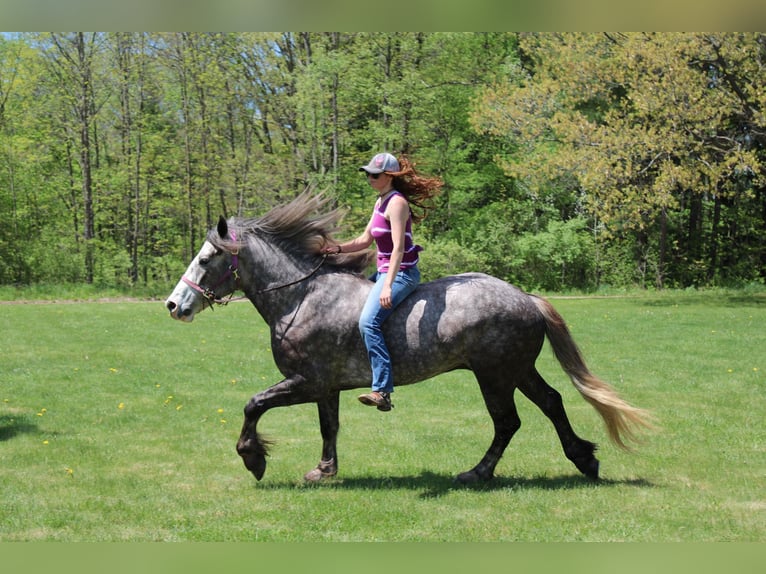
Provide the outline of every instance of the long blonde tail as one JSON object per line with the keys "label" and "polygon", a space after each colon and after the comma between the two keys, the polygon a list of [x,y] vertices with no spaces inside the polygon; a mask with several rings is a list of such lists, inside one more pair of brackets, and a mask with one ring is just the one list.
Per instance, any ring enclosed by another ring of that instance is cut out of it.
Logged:
{"label": "long blonde tail", "polygon": [[603,419],[612,442],[625,450],[631,450],[625,441],[639,442],[639,430],[653,429],[651,413],[631,405],[621,398],[611,386],[591,373],[585,363],[578,347],[574,341],[562,317],[549,302],[533,295],[533,299],[545,320],[547,337],[558,361],[584,399],[592,405]]}

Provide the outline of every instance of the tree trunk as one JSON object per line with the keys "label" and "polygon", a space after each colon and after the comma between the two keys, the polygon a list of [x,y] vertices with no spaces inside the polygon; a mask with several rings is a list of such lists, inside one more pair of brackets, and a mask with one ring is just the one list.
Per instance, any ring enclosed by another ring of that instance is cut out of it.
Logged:
{"label": "tree trunk", "polygon": [[[766,280],[766,237],[761,237],[761,239],[758,243],[760,267],[759,274],[760,278]],[[762,230],[766,230],[766,186],[762,186],[757,190],[761,200],[761,208]]]}
{"label": "tree trunk", "polygon": [[660,236],[659,253],[655,285],[659,290],[664,288],[667,242],[667,209],[663,206],[661,210],[660,227]]}
{"label": "tree trunk", "polygon": [[718,251],[719,239],[719,231],[721,212],[721,198],[719,194],[716,194],[714,200],[714,207],[713,218],[711,228],[711,234],[709,256],[709,261],[707,273],[707,278],[709,282],[715,277],[718,267],[718,261],[719,255]]}
{"label": "tree trunk", "polygon": [[80,95],[78,106],[80,138],[80,164],[82,175],[82,188],[84,212],[84,227],[86,283],[92,284],[94,277],[95,257],[93,240],[95,236],[94,229],[93,191],[90,135],[91,113],[93,109],[91,97],[92,93],[92,78],[90,57],[87,52],[84,33],[78,32],[75,37],[75,46],[77,53],[77,63],[80,75],[79,91]]}
{"label": "tree trunk", "polygon": [[691,192],[689,211],[687,243],[687,249],[689,256],[692,261],[699,259],[702,252],[701,247],[702,239],[701,235],[702,221],[702,196],[695,192]]}

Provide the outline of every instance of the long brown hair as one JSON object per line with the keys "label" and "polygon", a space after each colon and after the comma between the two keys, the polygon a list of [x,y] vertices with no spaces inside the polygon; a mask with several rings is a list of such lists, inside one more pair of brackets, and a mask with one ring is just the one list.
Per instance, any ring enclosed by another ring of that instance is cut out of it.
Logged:
{"label": "long brown hair", "polygon": [[402,193],[407,199],[411,206],[415,206],[419,211],[412,210],[412,217],[414,222],[421,222],[426,216],[428,211],[434,208],[433,200],[441,191],[443,180],[438,177],[425,176],[417,173],[414,164],[405,156],[398,157],[400,172],[385,172],[393,177],[393,188]]}

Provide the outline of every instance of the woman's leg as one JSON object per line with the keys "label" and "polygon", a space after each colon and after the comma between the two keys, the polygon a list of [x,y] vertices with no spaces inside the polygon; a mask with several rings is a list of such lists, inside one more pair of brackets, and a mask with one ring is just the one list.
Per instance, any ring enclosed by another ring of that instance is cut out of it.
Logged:
{"label": "woman's leg", "polygon": [[367,349],[373,376],[372,391],[391,393],[394,389],[390,355],[383,336],[382,329],[383,324],[393,311],[418,285],[420,278],[420,273],[416,267],[398,273],[392,285],[392,307],[388,309],[381,307],[379,299],[386,275],[380,273],[369,295],[359,319],[359,328]]}

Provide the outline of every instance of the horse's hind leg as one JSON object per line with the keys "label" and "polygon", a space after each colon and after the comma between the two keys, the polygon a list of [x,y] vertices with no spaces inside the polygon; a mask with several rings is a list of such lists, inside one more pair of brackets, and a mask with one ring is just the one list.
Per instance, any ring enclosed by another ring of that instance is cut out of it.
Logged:
{"label": "horse's hind leg", "polygon": [[325,399],[318,401],[318,410],[320,425],[320,430],[323,441],[322,455],[318,466],[304,475],[304,479],[309,482],[318,482],[325,478],[337,475],[338,466],[336,446],[339,427],[339,392],[334,392]]}
{"label": "horse's hind leg", "polygon": [[566,457],[586,476],[593,479],[598,479],[599,463],[594,455],[596,445],[577,436],[573,430],[564,409],[561,396],[556,390],[549,386],[537,371],[533,370],[532,374],[519,384],[519,388],[525,396],[538,406],[541,410],[552,422],[560,439]]}
{"label": "horse's hind leg", "polygon": [[491,445],[482,459],[473,469],[462,473],[457,476],[458,481],[465,484],[493,479],[495,468],[514,434],[520,428],[521,424],[514,400],[515,385],[511,384],[507,375],[501,375],[501,369],[491,370],[484,368],[474,370],[486,405],[494,424],[494,435]]}

